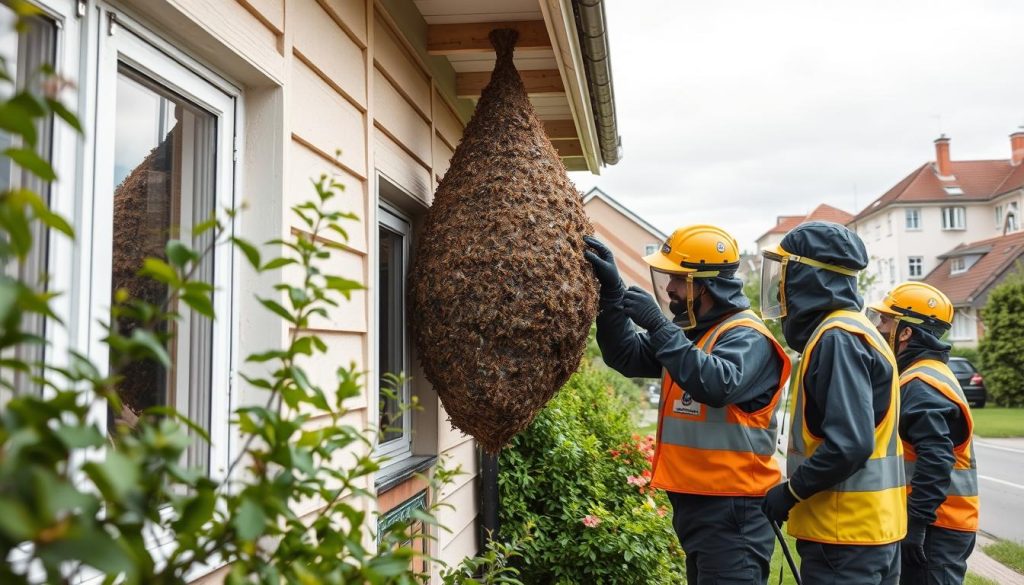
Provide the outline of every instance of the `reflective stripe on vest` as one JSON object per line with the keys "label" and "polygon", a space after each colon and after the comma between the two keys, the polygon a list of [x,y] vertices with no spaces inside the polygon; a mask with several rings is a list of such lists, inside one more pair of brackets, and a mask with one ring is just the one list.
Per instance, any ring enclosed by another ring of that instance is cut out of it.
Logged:
{"label": "reflective stripe on vest", "polygon": [[[696,343],[696,348],[710,355],[717,340],[729,330],[738,327],[750,327],[765,336],[782,360],[779,382],[771,402],[757,412],[747,413],[735,405],[715,408],[696,402],[665,373],[659,414],[658,439],[654,458],[652,486],[674,492],[713,495],[762,495],[780,479],[781,473],[774,457],[779,420],[777,410],[781,388],[792,369],[787,355],[756,315],[748,310],[730,315],[707,331]],[[680,410],[673,410],[677,401]]]}
{"label": "reflective stripe on vest", "polygon": [[[921,381],[958,406],[967,424],[966,437],[962,443],[954,446],[955,459],[945,500],[936,511],[936,526],[963,531],[977,531],[980,506],[975,453],[973,446],[973,418],[965,396],[955,376],[945,363],[935,360],[921,360],[916,362],[902,374],[900,381],[903,386],[916,379]],[[905,469],[909,484],[916,467],[916,454],[911,443],[905,441]],[[911,488],[908,484],[908,494]]]}
{"label": "reflective stripe on vest", "polygon": [[812,334],[803,354],[794,383],[795,400],[791,416],[790,444],[787,453],[787,470],[790,475],[813,454],[824,439],[812,434],[804,417],[806,400],[803,381],[815,347],[823,334],[830,329],[838,328],[860,337],[891,365],[893,374],[890,384],[889,406],[883,418],[874,429],[874,446],[871,456],[862,467],[845,480],[798,503],[791,512],[788,527],[790,534],[801,539],[832,544],[866,545],[891,543],[902,539],[906,532],[905,491],[905,474],[902,445],[898,435],[899,391],[895,358],[884,339],[862,314],[850,311],[836,311],[825,318]]}

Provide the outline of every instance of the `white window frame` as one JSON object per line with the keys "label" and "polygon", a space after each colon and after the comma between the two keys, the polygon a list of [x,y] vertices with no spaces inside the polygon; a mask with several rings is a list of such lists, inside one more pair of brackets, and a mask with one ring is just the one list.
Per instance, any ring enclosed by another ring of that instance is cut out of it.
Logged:
{"label": "white window frame", "polygon": [[923,256],[908,256],[908,278],[919,278],[923,277]]}
{"label": "white window frame", "polygon": [[968,268],[969,268],[965,257],[955,257],[950,260],[950,274],[953,275],[961,274],[967,272]]}
{"label": "white window frame", "polygon": [[997,230],[1001,230],[1003,227],[1003,205],[1000,204],[995,206],[994,210],[995,214],[995,226]]}
{"label": "white window frame", "polygon": [[890,284],[893,285],[896,283],[897,277],[897,268],[896,263],[894,258],[890,258],[888,262],[889,272],[889,276]]}
{"label": "white window frame", "polygon": [[[384,200],[379,200],[377,228],[374,232],[377,252],[378,265],[380,261],[379,228],[383,227],[403,237],[403,271],[401,301],[403,318],[401,324],[403,373],[407,377],[410,371],[410,332],[408,327],[406,305],[407,281],[411,257],[412,222],[410,218]],[[378,431],[378,441],[374,449],[376,455],[388,457],[385,467],[401,462],[412,455],[412,434],[414,414],[411,409],[406,411],[402,417],[402,430],[403,436],[384,443],[379,442],[382,431]],[[400,403],[407,406],[411,404],[412,394],[410,380],[406,377],[398,397]],[[379,401],[381,389],[378,376],[373,379],[374,393],[374,421],[379,420]],[[379,332],[380,299],[378,295],[374,295],[374,321]],[[377,182],[387,181],[392,188],[401,189],[398,184],[378,173]],[[378,354],[374,362],[379,372],[381,360]],[[379,343],[375,350],[379,352]],[[377,273],[379,267],[374,268]],[[378,282],[378,287],[383,285]]]}
{"label": "white window frame", "polygon": [[949,336],[949,339],[953,341],[969,341],[975,339],[976,333],[972,327],[974,324],[972,318],[966,314],[966,310],[957,309],[955,312]]}
{"label": "white window frame", "polygon": [[941,207],[942,219],[942,227],[943,231],[962,231],[966,229],[966,208],[962,206]]}
{"label": "white window frame", "polygon": [[888,212],[886,220],[887,220],[887,237],[893,236],[893,223],[892,212]]}
{"label": "white window frame", "polygon": [[[121,13],[101,5],[90,15],[101,24],[96,55],[94,85],[88,90],[95,93],[96,129],[105,129],[95,133],[95,156],[90,224],[91,276],[89,320],[91,346],[90,357],[104,369],[109,361],[109,349],[99,340],[104,336],[97,320],[108,320],[111,292],[114,179],[113,175],[116,119],[116,92],[119,65],[124,64],[217,117],[215,140],[215,198],[210,212],[236,207],[237,191],[235,150],[240,91],[224,91],[229,84]],[[211,255],[214,265],[214,309],[218,317],[212,327],[209,411],[209,475],[216,480],[224,480],[230,461],[232,445],[230,428],[231,390],[235,358],[232,347],[235,334],[233,311],[236,254],[230,246],[218,246]],[[96,400],[91,413],[99,425],[105,429],[107,404]],[[191,313],[182,307],[183,316]]]}
{"label": "white window frame", "polygon": [[921,212],[920,208],[906,208],[905,213],[905,229],[908,231],[921,231]]}

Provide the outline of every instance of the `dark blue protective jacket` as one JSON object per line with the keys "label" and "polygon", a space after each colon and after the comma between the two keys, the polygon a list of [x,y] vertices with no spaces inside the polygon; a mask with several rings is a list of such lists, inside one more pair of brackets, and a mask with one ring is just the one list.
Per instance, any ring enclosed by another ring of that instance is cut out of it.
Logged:
{"label": "dark blue protective jacket", "polygon": [[[888,360],[860,337],[840,329],[831,329],[821,336],[808,360],[803,385],[806,397],[805,420],[811,433],[824,439],[813,455],[796,470],[789,470],[791,487],[803,499],[842,482],[862,467],[873,452],[875,426],[883,419],[889,406],[893,369]],[[799,263],[790,262],[786,273],[785,288],[787,316],[782,319],[783,332],[791,348],[803,352],[815,329],[827,315],[836,310],[860,311],[864,303],[857,290],[857,278]],[[782,240],[781,246],[789,253],[856,270],[865,268],[869,260],[862,241],[845,227],[827,222],[810,222],[797,227]]]}
{"label": "dark blue protective jacket", "polygon": [[[959,407],[939,391],[920,379],[914,379],[901,387],[901,413],[899,425],[900,438],[914,446],[917,457],[914,475],[906,479],[913,489],[908,498],[908,520],[930,525],[936,520],[936,511],[945,500],[955,460],[954,448],[967,438],[968,425]],[[926,359],[948,362],[950,346],[942,342],[932,334],[918,327],[910,326],[913,333],[906,347],[897,357],[901,373],[919,360]]]}
{"label": "dark blue protective jacket", "polygon": [[742,281],[732,276],[720,276],[715,278],[698,280],[694,288],[704,283],[715,305],[698,318],[698,327],[685,332],[677,326],[669,324],[653,332],[639,332],[619,306],[609,305],[597,316],[597,341],[606,364],[627,377],[659,378],[665,371],[698,402],[717,408],[734,403],[750,413],[770,403],[777,386],[782,364],[773,347],[764,338],[762,334],[747,327],[732,328],[720,337],[710,355],[700,350],[693,344],[702,334],[726,317],[751,306],[744,294]]}

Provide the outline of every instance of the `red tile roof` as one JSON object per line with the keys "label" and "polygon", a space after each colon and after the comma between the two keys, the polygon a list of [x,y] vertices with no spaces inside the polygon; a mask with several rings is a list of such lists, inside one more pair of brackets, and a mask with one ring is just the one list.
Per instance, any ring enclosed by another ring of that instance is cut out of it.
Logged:
{"label": "red tile roof", "polygon": [[[917,168],[888,191],[856,215],[857,220],[872,214],[888,204],[895,202],[915,202],[980,201],[988,200],[1018,188],[1024,187],[1024,165],[1015,166],[1008,160],[951,161],[954,180],[940,181],[933,163],[926,163]],[[952,195],[946,192],[945,187],[959,187],[964,193],[957,195]]]}
{"label": "red tile roof", "polygon": [[[932,285],[943,291],[955,305],[965,305],[974,303],[992,285],[1019,259],[1024,257],[1024,231],[1012,234],[961,245],[940,257],[943,261],[924,278],[924,282]],[[950,274],[950,263],[952,258],[968,254],[963,253],[972,251],[985,254],[965,272],[954,275]]]}
{"label": "red tile roof", "polygon": [[854,216],[847,212],[826,204],[821,204],[807,215],[787,216],[778,216],[776,225],[757,238],[759,240],[770,234],[784,234],[788,232],[792,229],[805,222],[819,220],[845,224],[852,220]]}

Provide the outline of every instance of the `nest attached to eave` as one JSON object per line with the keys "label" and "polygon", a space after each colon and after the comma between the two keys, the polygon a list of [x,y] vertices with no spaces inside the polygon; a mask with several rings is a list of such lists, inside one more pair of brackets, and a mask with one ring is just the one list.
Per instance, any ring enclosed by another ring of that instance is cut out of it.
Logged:
{"label": "nest attached to eave", "polygon": [[511,57],[517,34],[514,30],[495,30],[489,35],[497,51],[496,67],[437,191],[418,242],[411,278],[410,298],[417,351],[426,375],[437,391],[453,426],[473,436],[486,451],[496,453],[513,436],[528,425],[579,365],[596,312],[597,284],[583,255],[583,236],[593,233],[577,191],[532,106]]}

